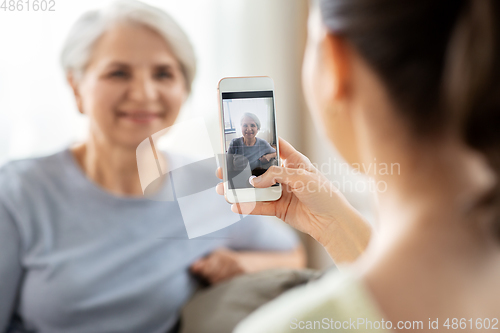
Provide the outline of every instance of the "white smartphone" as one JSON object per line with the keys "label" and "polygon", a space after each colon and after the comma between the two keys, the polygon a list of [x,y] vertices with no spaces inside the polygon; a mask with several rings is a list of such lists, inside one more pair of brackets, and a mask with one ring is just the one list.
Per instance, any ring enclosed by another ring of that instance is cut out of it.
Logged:
{"label": "white smartphone", "polygon": [[230,203],[262,201],[274,201],[280,199],[282,192],[281,183],[267,188],[254,188],[250,182],[251,178],[262,175],[271,165],[280,165],[279,154],[279,145],[277,132],[274,95],[274,84],[272,79],[268,77],[232,77],[219,80],[218,88],[223,154],[225,158],[221,159],[221,166],[223,170],[224,187],[226,200]]}

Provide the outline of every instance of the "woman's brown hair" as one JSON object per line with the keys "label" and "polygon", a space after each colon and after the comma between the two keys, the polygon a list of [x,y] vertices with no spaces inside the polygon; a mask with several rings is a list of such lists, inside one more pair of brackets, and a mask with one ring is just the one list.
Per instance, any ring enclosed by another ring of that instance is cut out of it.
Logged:
{"label": "woman's brown hair", "polygon": [[[383,82],[402,116],[417,136],[432,136],[450,128],[460,132],[466,144],[484,154],[500,180],[500,2],[493,0],[319,0],[323,21],[331,33],[345,37],[374,70]],[[495,189],[483,202],[496,209],[495,231],[500,238],[500,187],[498,183]]]}

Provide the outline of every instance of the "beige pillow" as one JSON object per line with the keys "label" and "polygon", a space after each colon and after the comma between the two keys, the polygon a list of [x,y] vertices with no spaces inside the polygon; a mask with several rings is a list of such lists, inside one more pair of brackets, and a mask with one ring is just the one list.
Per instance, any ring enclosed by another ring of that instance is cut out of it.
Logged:
{"label": "beige pillow", "polygon": [[181,328],[180,333],[230,333],[241,320],[262,305],[270,301],[289,289],[315,279],[322,275],[321,271],[307,270],[274,269],[252,274],[244,275],[208,288],[197,291],[183,309],[181,317]]}

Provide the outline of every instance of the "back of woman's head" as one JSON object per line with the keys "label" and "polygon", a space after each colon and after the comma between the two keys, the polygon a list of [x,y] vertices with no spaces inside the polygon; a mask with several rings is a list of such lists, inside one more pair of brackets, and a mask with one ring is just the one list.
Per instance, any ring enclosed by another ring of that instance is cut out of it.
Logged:
{"label": "back of woman's head", "polygon": [[[330,32],[343,37],[351,44],[381,79],[398,111],[417,137],[436,137],[448,130],[457,132],[466,144],[484,154],[499,177],[500,173],[500,2],[493,0],[321,0],[320,4],[323,20]],[[497,184],[496,190],[484,200],[500,211],[500,188]],[[500,236],[500,215],[497,210],[497,231]]]}

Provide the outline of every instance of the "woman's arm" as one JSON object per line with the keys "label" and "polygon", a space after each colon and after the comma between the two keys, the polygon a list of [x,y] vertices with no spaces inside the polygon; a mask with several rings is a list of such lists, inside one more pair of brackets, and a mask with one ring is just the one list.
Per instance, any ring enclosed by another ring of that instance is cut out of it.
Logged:
{"label": "woman's arm", "polygon": [[295,268],[299,269],[305,267],[306,261],[305,251],[303,245],[301,244],[291,251],[285,252],[268,252],[252,251],[236,252],[244,269],[245,273],[251,273],[273,268]]}
{"label": "woman's arm", "polygon": [[231,140],[227,153],[228,154],[234,154],[236,153],[235,144],[238,139],[239,138],[235,138]]}
{"label": "woman's arm", "polygon": [[303,246],[300,245],[291,251],[284,252],[258,251],[234,251],[229,249],[223,248],[216,250],[206,257],[198,260],[190,267],[193,273],[201,276],[213,284],[232,278],[241,274],[252,273],[274,268],[301,268],[305,267],[305,252]]}
{"label": "woman's arm", "polygon": [[266,162],[269,162],[271,159],[276,157],[277,156],[276,152],[272,153],[269,153],[264,155],[259,159],[264,161]]}
{"label": "woman's arm", "polygon": [[19,286],[22,276],[22,268],[20,262],[20,243],[19,236],[12,217],[0,201],[0,291],[0,332],[6,332],[11,320],[13,312]]}

